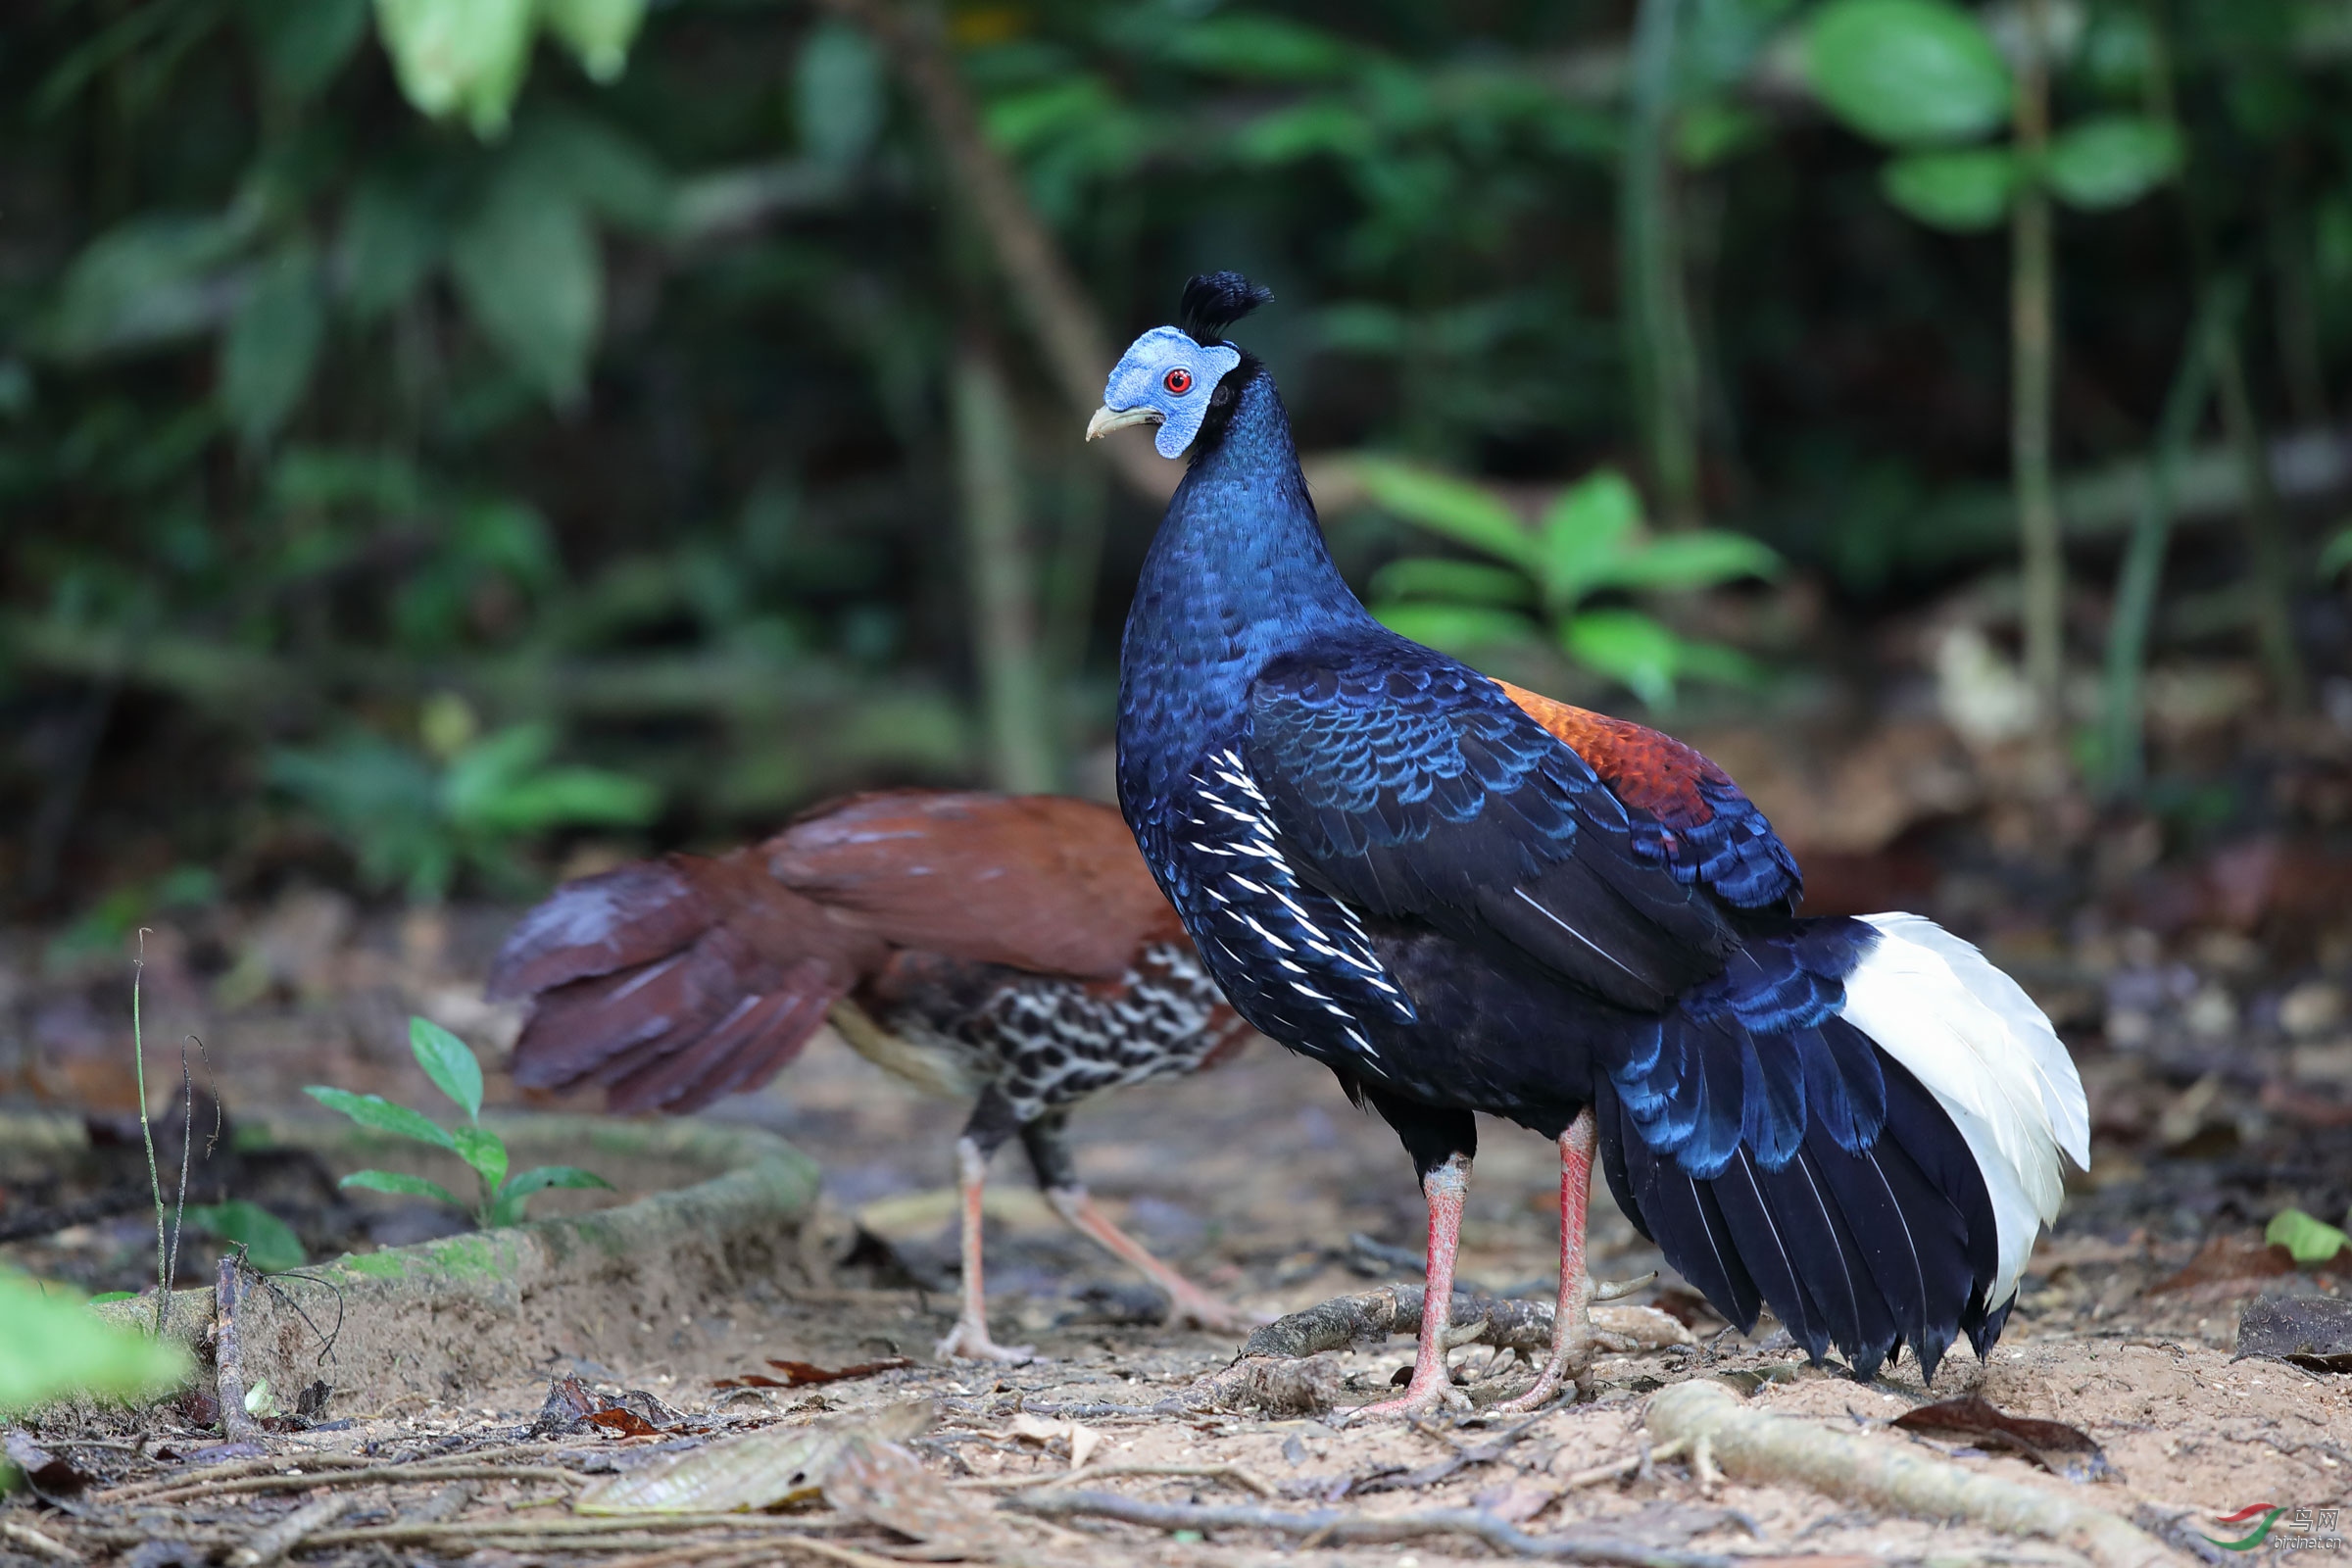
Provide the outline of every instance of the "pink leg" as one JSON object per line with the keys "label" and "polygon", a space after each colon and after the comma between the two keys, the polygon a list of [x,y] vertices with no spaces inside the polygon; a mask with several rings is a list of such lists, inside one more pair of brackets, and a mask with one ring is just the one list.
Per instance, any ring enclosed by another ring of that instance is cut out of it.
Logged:
{"label": "pink leg", "polygon": [[1467,1404],[1466,1397],[1453,1388],[1446,1361],[1455,1260],[1470,1161],[1458,1152],[1428,1173],[1422,1183],[1428,1206],[1427,1282],[1416,1361],[1407,1389],[1401,1397],[1361,1406],[1349,1414],[1350,1421],[1394,1415],[1428,1415],[1453,1404]]}
{"label": "pink leg", "polygon": [[999,1347],[991,1339],[986,1321],[983,1277],[983,1193],[987,1162],[976,1142],[967,1137],[957,1143],[958,1169],[962,1202],[961,1241],[961,1309],[956,1328],[938,1343],[935,1353],[941,1357],[1017,1363],[1033,1358],[1030,1347]]}
{"label": "pink leg", "polygon": [[1590,1186],[1596,1137],[1593,1112],[1587,1107],[1558,1139],[1561,1155],[1561,1263],[1552,1350],[1535,1385],[1528,1392],[1496,1407],[1507,1412],[1532,1411],[1549,1402],[1571,1373],[1580,1378],[1591,1364],[1593,1337],[1590,1306],[1593,1292],[1586,1270],[1585,1250]]}
{"label": "pink leg", "polygon": [[1116,1256],[1136,1267],[1170,1298],[1173,1318],[1217,1332],[1246,1333],[1254,1323],[1246,1313],[1211,1297],[1156,1257],[1119,1228],[1095,1205],[1084,1187],[1050,1188],[1046,1195],[1053,1207],[1067,1223]]}

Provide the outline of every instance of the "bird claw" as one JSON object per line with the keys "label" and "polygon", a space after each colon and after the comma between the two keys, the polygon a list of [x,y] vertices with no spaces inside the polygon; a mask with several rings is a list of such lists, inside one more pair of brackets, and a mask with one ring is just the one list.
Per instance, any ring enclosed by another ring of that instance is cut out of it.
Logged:
{"label": "bird claw", "polygon": [[1003,1347],[993,1343],[985,1322],[964,1318],[935,1346],[935,1355],[941,1359],[960,1359],[1021,1365],[1035,1359],[1033,1347]]}
{"label": "bird claw", "polygon": [[1399,1397],[1367,1404],[1347,1412],[1342,1419],[1342,1425],[1356,1426],[1369,1421],[1394,1417],[1404,1419],[1435,1416],[1445,1412],[1465,1413],[1471,1408],[1470,1396],[1447,1380],[1423,1385],[1417,1381]]}

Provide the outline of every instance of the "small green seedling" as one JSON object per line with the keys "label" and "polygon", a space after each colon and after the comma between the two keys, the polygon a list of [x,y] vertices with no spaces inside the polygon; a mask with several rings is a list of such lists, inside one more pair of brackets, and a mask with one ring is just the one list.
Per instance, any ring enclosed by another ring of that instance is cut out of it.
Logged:
{"label": "small green seedling", "polygon": [[[508,1149],[496,1134],[478,1124],[484,1082],[477,1058],[461,1039],[428,1019],[414,1015],[409,1022],[412,1051],[431,1081],[466,1113],[467,1121],[451,1132],[416,1110],[373,1095],[361,1095],[330,1087],[311,1086],[305,1091],[323,1104],[371,1129],[404,1137],[458,1153],[478,1176],[481,1197],[471,1209],[477,1225],[487,1229],[520,1223],[528,1197],[545,1189],[610,1189],[612,1184],[588,1171],[570,1166],[539,1166],[510,1176]],[[466,1204],[437,1182],[405,1173],[368,1169],[343,1177],[340,1186],[431,1199],[463,1209]]]}
{"label": "small green seedling", "polygon": [[[2330,1261],[2352,1245],[2352,1237],[2343,1229],[2327,1223],[2298,1208],[2290,1207],[2276,1215],[2267,1227],[2265,1239],[2268,1244],[2285,1247],[2298,1265],[2313,1266]],[[2352,1224],[2352,1215],[2347,1215],[2347,1224]]]}

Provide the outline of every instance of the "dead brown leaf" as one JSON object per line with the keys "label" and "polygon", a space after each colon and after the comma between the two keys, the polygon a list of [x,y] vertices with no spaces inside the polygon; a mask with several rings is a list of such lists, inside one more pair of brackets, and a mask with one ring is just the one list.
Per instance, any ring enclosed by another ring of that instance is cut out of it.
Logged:
{"label": "dead brown leaf", "polygon": [[2238,1237],[2217,1233],[2208,1239],[2195,1256],[2181,1270],[2148,1287],[2148,1296],[2184,1291],[2206,1286],[2258,1280],[2296,1272],[2295,1261],[2284,1247],[2259,1245]]}
{"label": "dead brown leaf", "polygon": [[891,1442],[863,1435],[851,1438],[823,1480],[824,1501],[841,1513],[882,1527],[920,1544],[919,1557],[990,1560],[1011,1542],[998,1520],[943,1487],[912,1453]]}
{"label": "dead brown leaf", "polygon": [[2105,1478],[2113,1473],[2099,1446],[2082,1430],[2060,1422],[2011,1416],[1981,1396],[1969,1395],[1913,1409],[1894,1419],[1892,1425],[1907,1430],[1959,1439],[1985,1450],[2013,1452],[2067,1480],[2084,1482]]}
{"label": "dead brown leaf", "polygon": [[827,1369],[806,1361],[768,1358],[767,1364],[785,1374],[780,1380],[757,1373],[713,1381],[713,1388],[792,1388],[821,1385],[868,1377],[906,1368],[913,1364],[908,1357],[888,1357],[836,1369]]}

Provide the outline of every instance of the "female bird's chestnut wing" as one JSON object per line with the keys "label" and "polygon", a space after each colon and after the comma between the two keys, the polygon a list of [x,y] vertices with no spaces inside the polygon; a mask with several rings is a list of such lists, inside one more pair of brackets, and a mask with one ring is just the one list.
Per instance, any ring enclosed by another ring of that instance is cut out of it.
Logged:
{"label": "female bird's chestnut wing", "polygon": [[961,960],[1087,979],[1117,979],[1149,943],[1183,939],[1181,926],[1115,809],[1072,798],[896,790],[859,796],[822,808],[755,851],[775,880],[822,906],[831,918],[901,948],[922,950]]}
{"label": "female bird's chestnut wing", "polygon": [[1251,688],[1246,750],[1249,773],[1263,791],[1284,851],[1305,878],[1373,915],[1415,918],[1490,950],[1498,942],[1611,1002],[1648,1011],[1716,975],[1745,934],[1744,903],[1717,885],[1704,862],[1683,857],[1678,829],[1622,799],[1589,760],[1544,728],[1490,679],[1416,644],[1379,634],[1272,661]]}

